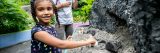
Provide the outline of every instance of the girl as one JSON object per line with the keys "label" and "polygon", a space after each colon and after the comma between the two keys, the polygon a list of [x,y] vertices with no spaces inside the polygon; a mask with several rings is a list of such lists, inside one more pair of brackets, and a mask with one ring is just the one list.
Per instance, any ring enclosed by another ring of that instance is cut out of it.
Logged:
{"label": "girl", "polygon": [[50,26],[50,22],[52,15],[53,17],[54,11],[53,6],[51,5],[53,5],[51,0],[31,0],[31,12],[34,19],[36,23],[36,25],[32,28],[31,33],[32,36],[31,45],[32,43],[31,48],[31,53],[62,53],[60,48],[74,48],[82,46],[85,46],[91,44],[93,44],[97,41],[93,38],[92,37],[85,41],[73,41],[65,40],[61,40],[55,37],[57,36],[57,35],[54,27]]}

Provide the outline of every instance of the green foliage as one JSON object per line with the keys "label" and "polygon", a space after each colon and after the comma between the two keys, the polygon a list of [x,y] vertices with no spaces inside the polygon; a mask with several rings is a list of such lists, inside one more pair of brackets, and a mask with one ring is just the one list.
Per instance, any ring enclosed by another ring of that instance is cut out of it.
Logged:
{"label": "green foliage", "polygon": [[[89,15],[91,11],[91,8],[92,8],[92,3],[94,2],[94,0],[79,0],[79,2],[78,2],[79,4],[78,5],[81,5],[79,6],[81,9],[79,10],[79,12],[76,12],[72,14],[75,15],[74,17],[77,17],[74,19],[81,20],[82,22],[86,22],[88,19],[89,18]],[[78,13],[79,15],[77,15]],[[81,17],[79,18],[79,17]],[[80,19],[81,18],[81,19]]]}
{"label": "green foliage", "polygon": [[30,0],[15,0],[14,2],[19,4],[20,5],[29,5],[30,4]]}
{"label": "green foliage", "polygon": [[13,32],[20,31],[31,27],[28,25],[32,23],[30,22],[33,20],[29,20],[29,16],[28,15],[25,11],[21,9],[21,5],[19,5],[13,1],[17,1],[15,0],[0,0],[0,8],[1,6],[0,11],[0,34],[8,33]]}
{"label": "green foliage", "polygon": [[55,18],[57,17],[53,16],[51,19],[50,25],[51,24],[55,24],[56,23],[56,19]]}
{"label": "green foliage", "polygon": [[80,7],[80,8],[85,5],[86,5],[88,4],[84,1],[86,0],[78,0],[78,7]]}
{"label": "green foliage", "polygon": [[82,6],[81,10],[82,10],[83,15],[89,15],[89,14],[91,10],[92,4],[94,0],[85,0],[85,3],[87,3],[87,5]]}
{"label": "green foliage", "polygon": [[81,9],[79,8],[74,10],[73,11],[73,18],[74,16],[73,20],[74,18],[74,22],[83,22],[81,21],[85,18],[81,13]]}

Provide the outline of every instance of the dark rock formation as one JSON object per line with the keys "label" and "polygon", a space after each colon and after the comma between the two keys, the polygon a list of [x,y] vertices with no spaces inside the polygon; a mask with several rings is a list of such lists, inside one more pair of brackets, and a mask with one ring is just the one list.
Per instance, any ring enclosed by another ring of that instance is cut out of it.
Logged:
{"label": "dark rock formation", "polygon": [[160,53],[160,8],[159,3],[160,5],[160,0],[95,0],[93,4],[92,10],[90,18],[90,22],[92,26],[101,30],[107,31],[108,32],[115,33],[117,30],[119,26],[123,26],[127,27],[131,35],[132,39],[134,43],[135,49],[137,52],[138,53]]}

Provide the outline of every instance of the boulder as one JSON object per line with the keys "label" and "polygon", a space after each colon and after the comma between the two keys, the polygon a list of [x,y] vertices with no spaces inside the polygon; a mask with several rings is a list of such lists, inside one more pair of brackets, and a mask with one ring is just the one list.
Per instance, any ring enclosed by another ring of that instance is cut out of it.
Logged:
{"label": "boulder", "polygon": [[127,28],[131,37],[132,37],[133,44],[137,53],[160,53],[160,20],[160,4],[160,0],[95,0],[93,4],[92,9],[89,20],[92,27],[105,31],[112,33],[115,33],[118,29],[118,28],[122,26]]}

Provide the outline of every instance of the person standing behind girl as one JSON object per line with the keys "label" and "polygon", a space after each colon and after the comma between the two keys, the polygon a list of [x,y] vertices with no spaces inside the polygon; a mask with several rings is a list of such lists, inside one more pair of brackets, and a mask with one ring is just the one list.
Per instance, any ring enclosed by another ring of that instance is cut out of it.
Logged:
{"label": "person standing behind girl", "polygon": [[57,30],[59,35],[58,38],[63,39],[65,39],[72,36],[73,30],[73,19],[72,10],[72,6],[75,10],[76,9],[78,5],[78,1],[76,0],[52,0],[58,9],[57,13],[58,13],[59,26],[57,23],[56,26],[56,30]]}
{"label": "person standing behind girl", "polygon": [[32,28],[31,33],[32,40],[31,41],[31,53],[62,53],[61,48],[67,48],[71,49],[72,48],[76,48],[82,46],[90,45],[91,44],[95,44],[96,40],[92,37],[91,36],[88,40],[84,41],[75,41],[63,40],[56,38],[57,34],[57,31],[56,33],[55,28],[50,25],[50,22],[51,18],[54,14],[54,10],[52,4],[53,6],[52,1],[53,0],[31,0],[31,11],[32,17],[33,17],[35,22],[36,22],[35,26]]}

